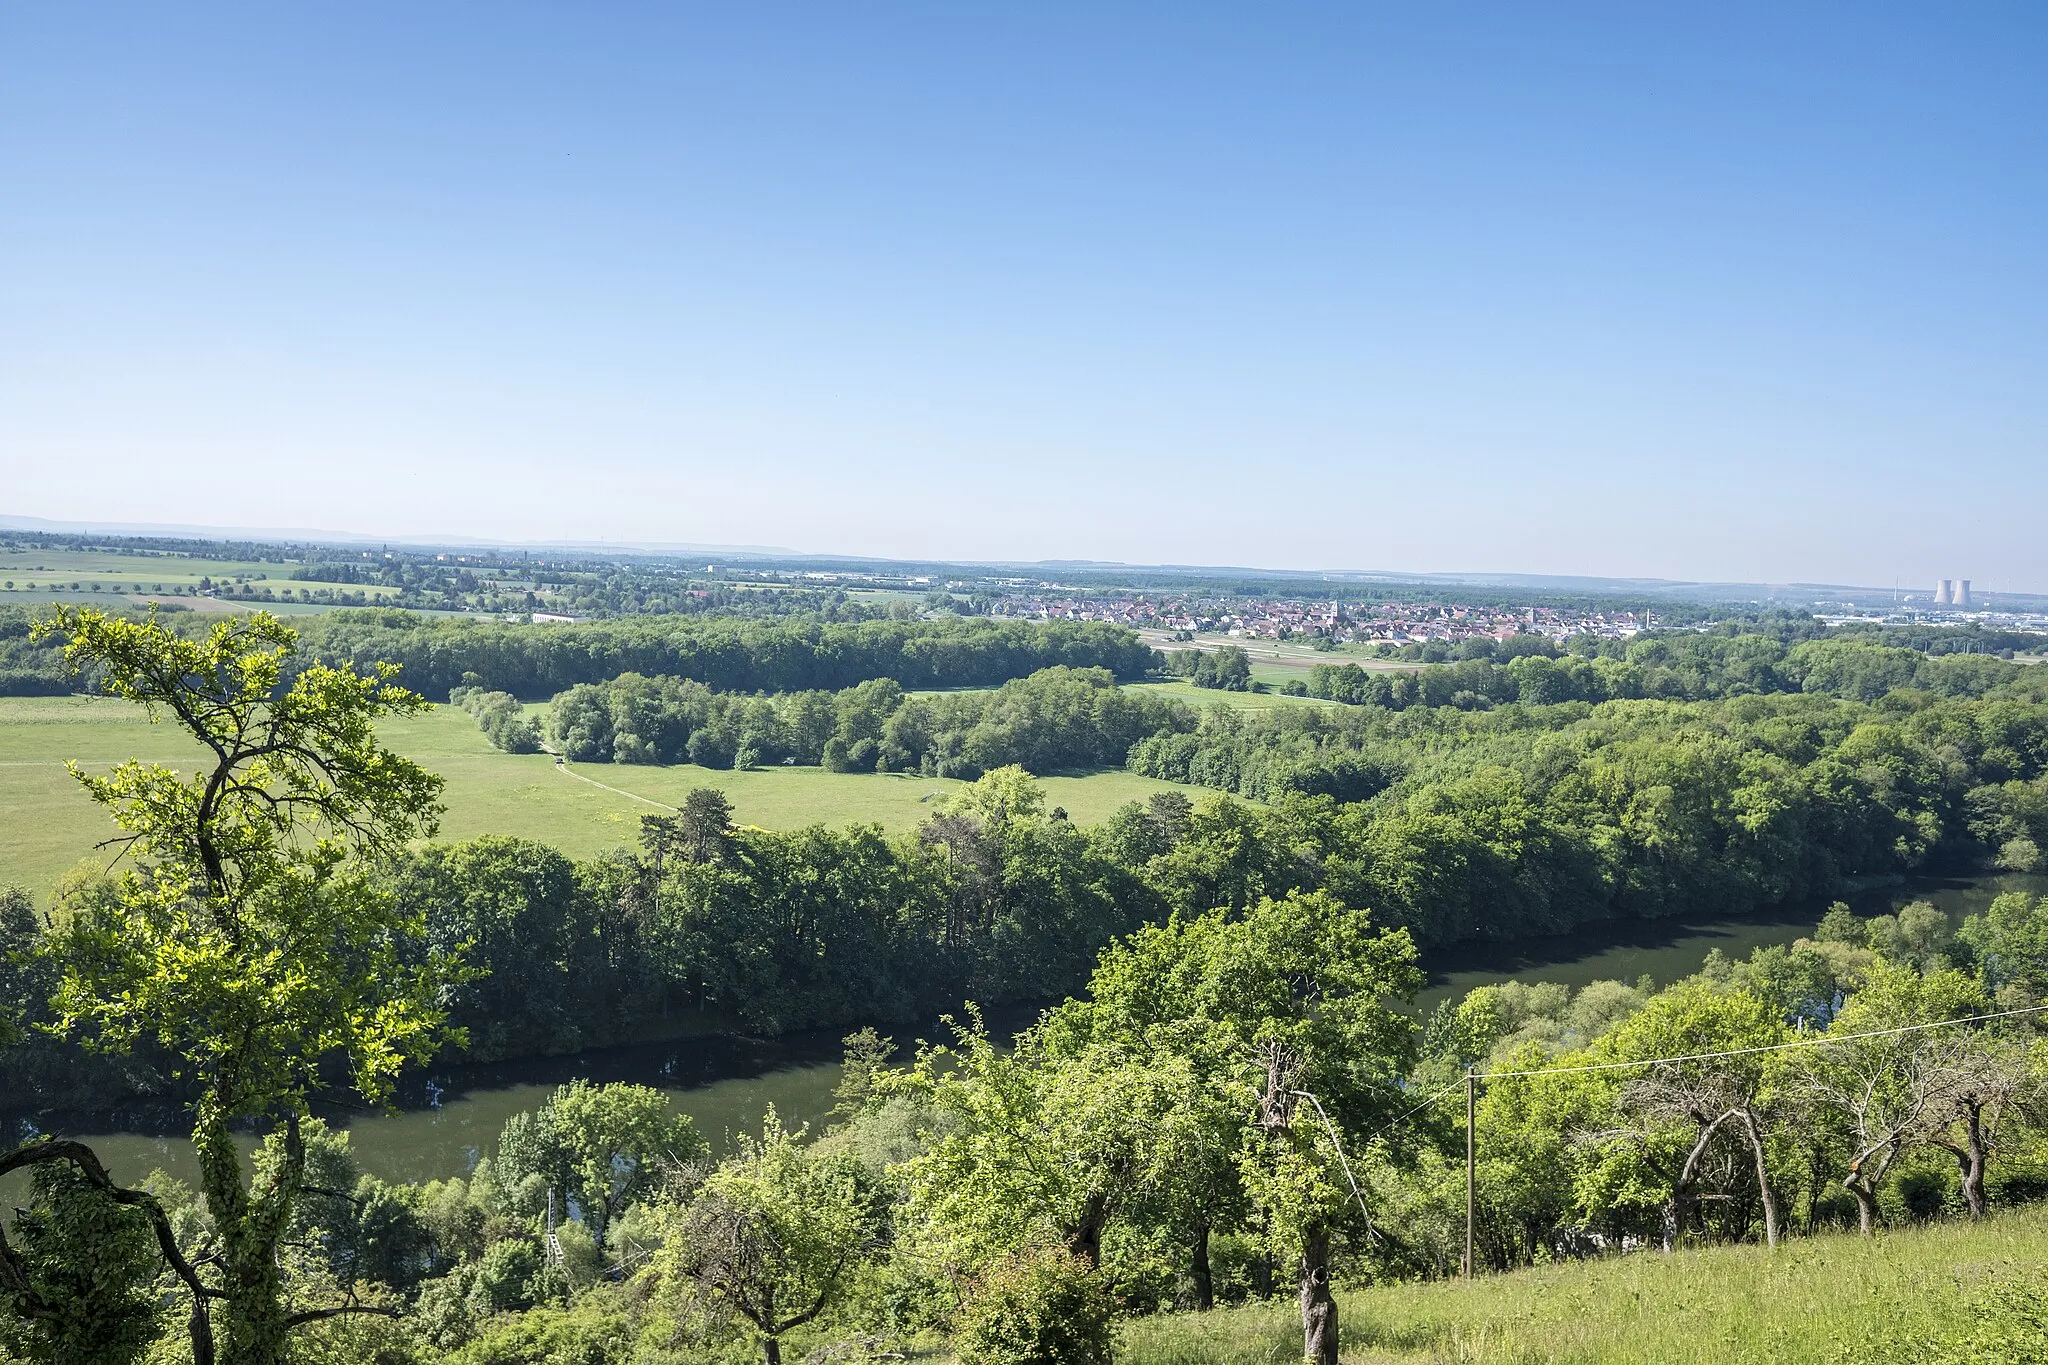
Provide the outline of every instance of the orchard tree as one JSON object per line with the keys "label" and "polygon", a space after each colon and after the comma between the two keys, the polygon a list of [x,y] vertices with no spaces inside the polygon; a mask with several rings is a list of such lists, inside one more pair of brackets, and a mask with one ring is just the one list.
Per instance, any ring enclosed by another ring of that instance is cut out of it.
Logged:
{"label": "orchard tree", "polygon": [[[1588,1208],[1654,1205],[1661,1211],[1662,1241],[1667,1252],[1690,1233],[1709,1175],[1732,1182],[1746,1163],[1761,1202],[1766,1240],[1775,1247],[1780,1226],[1779,1207],[1769,1167],[1768,1131],[1780,1101],[1774,1054],[1756,1051],[1783,1043],[1787,1034],[1781,1015],[1757,997],[1697,980],[1669,989],[1587,1050],[1583,1064],[1617,1066],[1601,1073],[1610,1094],[1607,1125],[1580,1135],[1592,1161],[1580,1178],[1581,1199]],[[1732,1144],[1748,1161],[1718,1160]]]}
{"label": "orchard tree", "polygon": [[[292,672],[297,634],[264,612],[218,624],[199,640],[90,609],[62,607],[36,627],[37,638],[63,638],[66,660],[110,695],[143,705],[153,722],[171,721],[196,740],[198,761],[184,770],[133,759],[100,776],[71,764],[74,776],[113,817],[132,865],[98,895],[81,898],[60,928],[61,975],[54,1004],[60,1022],[97,1048],[119,1053],[153,1041],[170,1053],[190,1094],[201,1184],[217,1242],[193,1325],[194,1351],[204,1365],[215,1349],[208,1305],[219,1305],[219,1359],[229,1365],[270,1365],[285,1359],[293,1327],[364,1308],[353,1303],[303,1308],[289,1303],[280,1254],[305,1182],[307,1099],[342,1074],[369,1103],[384,1101],[399,1069],[432,1053],[443,1025],[437,994],[448,962],[417,950],[425,927],[373,878],[374,865],[436,829],[441,779],[378,744],[376,721],[423,710],[423,699],[396,684],[393,664],[354,671],[311,663]],[[234,1141],[238,1121],[275,1127],[281,1157],[252,1182]]]}
{"label": "orchard tree", "polygon": [[[1097,1028],[1107,1035],[1148,1036],[1163,1050],[1182,1050],[1191,1075],[1210,1077],[1239,1098],[1238,1186],[1183,1177],[1227,1200],[1240,1188],[1261,1214],[1272,1252],[1296,1261],[1306,1358],[1333,1365],[1338,1353],[1337,1313],[1330,1287],[1332,1241],[1355,1203],[1341,1135],[1357,1138],[1400,1101],[1399,1079],[1413,1056],[1414,1025],[1394,1006],[1420,986],[1413,943],[1405,931],[1378,931],[1369,914],[1321,893],[1260,899],[1235,917],[1222,909],[1141,930],[1105,955],[1095,979]],[[1194,1132],[1204,1127],[1199,1104],[1188,1107]]]}
{"label": "orchard tree", "polygon": [[601,1252],[616,1213],[654,1190],[662,1163],[697,1161],[710,1151],[689,1115],[671,1113],[668,1097],[653,1087],[626,1083],[598,1084],[579,1078],[559,1088],[538,1110],[514,1115],[501,1134],[497,1176],[510,1190],[537,1176],[546,1189],[577,1202]]}
{"label": "orchard tree", "polygon": [[802,1134],[785,1131],[771,1106],[759,1138],[741,1134],[740,1150],[670,1210],[663,1261],[673,1281],[690,1283],[721,1302],[751,1326],[760,1342],[765,1365],[781,1365],[781,1337],[815,1319],[847,1294],[866,1254],[879,1243],[880,1221],[874,1199],[853,1159],[821,1157],[802,1144]]}
{"label": "orchard tree", "polygon": [[1977,983],[1953,969],[1927,975],[1886,959],[1871,965],[1828,1031],[1831,1042],[1793,1055],[1785,1068],[1787,1090],[1813,1116],[1814,1126],[1846,1154],[1841,1184],[1857,1202],[1860,1229],[1866,1236],[1876,1232],[1879,1190],[1898,1157],[1942,1134],[1960,1101],[1958,1063],[1972,1052],[1960,1030],[1894,1031],[1901,1028],[1962,1019],[1985,1008]]}
{"label": "orchard tree", "polygon": [[998,1049],[974,1017],[952,1047],[925,1048],[909,1069],[879,1078],[881,1092],[912,1095],[934,1116],[925,1151],[902,1167],[909,1226],[920,1229],[928,1253],[953,1273],[972,1274],[1034,1246],[1059,1245],[1092,1271],[1099,1266],[1103,1236],[1114,1219],[1158,1193],[1177,1161],[1198,1141],[1203,1081],[1182,1062],[1107,1043],[1049,1053],[1041,1030],[1026,1031],[1011,1050]]}
{"label": "orchard tree", "polygon": [[1978,1029],[1957,1030],[1942,1060],[1944,1102],[1938,1114],[1943,1121],[1931,1137],[1934,1145],[1948,1152],[1957,1163],[1961,1190],[1969,1216],[1978,1220],[1989,1214],[1986,1178],[1990,1160],[2014,1126],[2038,1124],[2048,1110],[2048,1086],[2040,1072],[2038,1054],[2024,1035]]}

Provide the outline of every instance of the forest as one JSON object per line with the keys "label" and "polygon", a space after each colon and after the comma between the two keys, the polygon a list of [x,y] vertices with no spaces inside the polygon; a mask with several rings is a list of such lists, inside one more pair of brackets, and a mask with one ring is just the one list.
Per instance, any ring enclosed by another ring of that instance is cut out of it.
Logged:
{"label": "forest", "polygon": [[[1855,679],[1893,664],[1779,646],[1774,686],[1703,696],[1226,711],[1124,693],[1108,670],[1052,665],[985,692],[912,697],[888,681],[762,697],[647,675],[564,689],[548,728],[615,760],[672,761],[705,734],[801,735],[818,753],[981,769],[915,831],[743,829],[711,787],[642,822],[636,847],[579,863],[524,840],[433,843],[438,777],[377,745],[374,721],[426,705],[392,663],[324,664],[315,642],[260,614],[187,630],[65,607],[35,631],[98,689],[179,717],[214,756],[192,773],[136,761],[80,779],[132,842],[126,870],[71,880],[44,913],[17,892],[0,900],[12,1042],[0,1060],[13,1091],[55,1104],[154,1094],[190,1115],[199,1180],[118,1185],[83,1144],[33,1135],[0,1161],[30,1181],[0,1252],[9,1349],[28,1360],[704,1361],[943,1348],[984,1365],[1111,1359],[1121,1318],[1288,1295],[1301,1305],[1303,1355],[1333,1365],[1341,1346],[1334,1284],[1455,1274],[1463,1208],[1461,1074],[1479,1071],[1475,1248],[1482,1267],[1880,1227],[2028,1201],[2048,1188],[2036,1007],[2048,992],[2048,901],[2009,894],[1958,928],[1929,905],[1866,921],[1837,906],[1807,938],[1669,982],[1489,986],[1417,1019],[1420,952],[1463,939],[1817,899],[1931,867],[2038,867],[2048,828],[2048,708],[2013,666],[1936,675],[1924,658],[1875,699]],[[366,1175],[310,1106],[340,1091],[377,1106],[401,1073],[430,1059],[567,1053],[657,1029],[850,1028],[838,1115],[823,1132],[766,1125],[719,1159],[654,1090],[575,1083],[511,1123],[464,1178],[409,1185]],[[1197,800],[1167,792],[1085,829],[1048,806],[1021,758],[1099,762],[1117,750],[1223,789]],[[1060,1000],[1015,1040],[988,1035],[979,1007]],[[521,724],[524,712],[472,679],[460,698],[486,727]],[[951,1037],[902,1054],[885,1034],[952,1011]]]}
{"label": "forest", "polygon": [[[992,686],[1054,665],[1106,669],[1122,681],[1142,678],[1154,665],[1154,653],[1129,631],[1099,623],[992,621],[943,613],[927,619],[883,619],[840,622],[804,614],[758,618],[734,615],[645,617],[536,626],[427,617],[393,608],[336,610],[300,619],[298,661],[350,667],[392,662],[411,688],[438,699],[465,685],[541,701],[577,684],[608,682],[626,673],[686,677],[722,691],[775,692],[842,688],[880,677],[912,689]],[[79,685],[48,643],[30,641],[32,614],[25,608],[0,607],[0,695],[58,695]],[[166,618],[171,628],[201,634],[213,623],[193,612],[176,612]]]}
{"label": "forest", "polygon": [[578,685],[553,699],[547,730],[558,751],[575,760],[663,764],[689,762],[718,769],[788,761],[839,771],[907,771],[947,777],[975,777],[1000,766],[1021,765],[1038,774],[1123,766],[1134,743],[1155,734],[1190,732],[1198,724],[1194,709],[1177,701],[1122,689],[1109,669],[1059,666],[1039,670],[989,691],[910,696],[890,677],[872,679],[834,694],[813,690],[764,696],[720,693],[692,680],[623,675],[607,683]]}

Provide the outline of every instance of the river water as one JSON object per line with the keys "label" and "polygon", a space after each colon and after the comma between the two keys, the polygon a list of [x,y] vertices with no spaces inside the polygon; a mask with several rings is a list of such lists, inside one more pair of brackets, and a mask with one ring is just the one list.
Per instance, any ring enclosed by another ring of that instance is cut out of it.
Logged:
{"label": "river water", "polygon": [[[465,1174],[493,1143],[510,1115],[539,1106],[556,1086],[573,1077],[649,1084],[671,1092],[675,1108],[690,1115],[717,1151],[729,1151],[734,1133],[757,1130],[767,1108],[773,1104],[786,1125],[823,1124],[840,1074],[837,1032],[799,1034],[776,1039],[702,1038],[502,1064],[444,1069],[406,1082],[395,1113],[329,1114],[345,1127],[362,1168],[390,1180],[423,1180]],[[1602,924],[1568,935],[1494,944],[1464,945],[1430,960],[1431,979],[1417,1004],[1425,1010],[1480,985],[1513,980],[1561,982],[1576,987],[1601,978],[1633,981],[1646,974],[1662,985],[1696,971],[1712,948],[1739,959],[1758,946],[1785,944],[1812,931],[1821,909],[1804,906],[1753,917]],[[117,1181],[132,1182],[157,1169],[190,1182],[195,1174],[191,1148],[183,1133],[159,1131],[162,1121],[102,1121],[78,1125],[106,1131],[66,1132],[92,1143]],[[2048,896],[2048,876],[2011,874],[1918,883],[1851,899],[1859,913],[1875,915],[1916,899],[1931,900],[1958,921],[2006,890]],[[1032,1020],[1030,1008],[992,1012],[991,1029],[1012,1032]],[[936,1025],[921,1031],[939,1037]]]}

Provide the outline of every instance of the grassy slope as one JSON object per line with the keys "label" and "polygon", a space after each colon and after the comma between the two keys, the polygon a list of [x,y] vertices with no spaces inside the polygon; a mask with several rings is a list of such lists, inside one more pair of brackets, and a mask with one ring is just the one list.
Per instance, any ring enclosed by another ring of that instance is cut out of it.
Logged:
{"label": "grassy slope", "polygon": [[[736,772],[685,766],[664,769],[604,764],[577,764],[570,770],[631,796],[610,792],[559,771],[546,755],[514,756],[491,749],[466,713],[441,706],[426,716],[391,723],[384,732],[391,745],[447,778],[442,837],[453,840],[497,833],[541,839],[578,858],[635,841],[641,816],[659,809],[632,796],[673,805],[692,787],[714,786],[728,793],[740,821],[771,828],[875,822],[895,832],[913,827],[932,810],[931,796],[958,787],[958,782],[898,775],[827,773],[813,767]],[[0,884],[17,883],[42,893],[114,830],[104,815],[87,800],[62,766],[67,758],[102,767],[133,757],[176,765],[193,759],[194,747],[168,724],[151,725],[138,708],[103,698],[0,699]],[[1119,805],[1170,785],[1120,772],[1046,779],[1047,800],[1083,823],[1099,821]]]}
{"label": "grassy slope", "polygon": [[[1954,1223],[1903,1230],[1874,1239],[1837,1235],[1794,1240],[1774,1254],[1755,1247],[1722,1247],[1668,1257],[1651,1253],[1533,1270],[1462,1284],[1387,1285],[1340,1294],[1343,1358],[1354,1365],[1524,1364],[1617,1365],[1621,1362],[1851,1362],[1867,1358],[1872,1341],[1948,1339],[1969,1327],[1973,1294],[1992,1281],[2040,1286],[2048,1264],[2048,1208],[2003,1214],[1982,1226]],[[1299,1360],[1299,1322],[1291,1303],[1137,1320],[1128,1325],[1122,1365],[1217,1365]]]}

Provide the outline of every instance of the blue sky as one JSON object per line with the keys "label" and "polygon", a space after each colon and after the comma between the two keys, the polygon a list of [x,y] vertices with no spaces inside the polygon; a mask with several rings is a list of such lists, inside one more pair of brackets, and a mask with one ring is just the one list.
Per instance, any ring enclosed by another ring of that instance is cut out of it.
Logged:
{"label": "blue sky", "polygon": [[1914,583],[1941,575],[2048,590],[2048,9],[2040,5],[573,6],[0,7],[0,512],[71,519],[308,526],[375,533],[747,543],[853,553]]}

